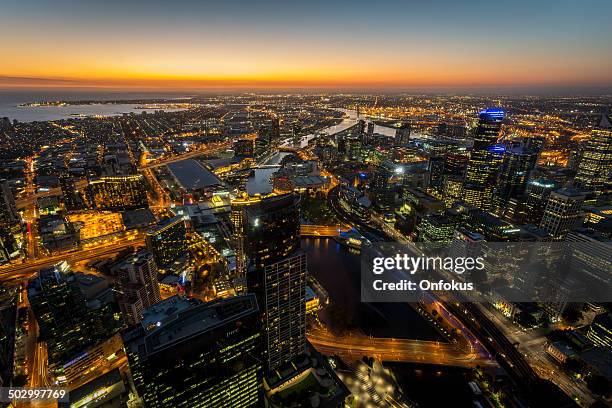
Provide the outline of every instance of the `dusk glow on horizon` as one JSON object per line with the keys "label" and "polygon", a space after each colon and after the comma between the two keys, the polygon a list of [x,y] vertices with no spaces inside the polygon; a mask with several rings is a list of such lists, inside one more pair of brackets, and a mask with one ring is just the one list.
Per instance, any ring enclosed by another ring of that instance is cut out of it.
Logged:
{"label": "dusk glow on horizon", "polygon": [[225,88],[240,87],[265,88],[300,87],[381,88],[467,86],[609,86],[612,82],[612,26],[609,22],[612,3],[605,1],[514,2],[510,5],[480,1],[464,3],[448,1],[422,2],[311,1],[298,3],[274,1],[251,2],[233,1],[212,3],[192,1],[161,2],[151,1],[85,3],[73,1],[8,1],[3,2],[0,24],[2,59],[0,63],[0,87],[80,87]]}

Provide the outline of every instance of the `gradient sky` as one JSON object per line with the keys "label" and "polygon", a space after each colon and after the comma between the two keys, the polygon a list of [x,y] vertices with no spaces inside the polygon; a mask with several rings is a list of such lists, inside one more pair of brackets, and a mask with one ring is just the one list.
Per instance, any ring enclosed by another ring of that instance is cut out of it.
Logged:
{"label": "gradient sky", "polygon": [[52,0],[46,1],[2,0],[0,7],[0,86],[76,86],[194,88],[234,87],[327,87],[382,88],[453,86],[612,86],[612,0],[453,1],[432,0],[366,1],[336,1],[200,0],[188,1],[122,0],[86,1]]}

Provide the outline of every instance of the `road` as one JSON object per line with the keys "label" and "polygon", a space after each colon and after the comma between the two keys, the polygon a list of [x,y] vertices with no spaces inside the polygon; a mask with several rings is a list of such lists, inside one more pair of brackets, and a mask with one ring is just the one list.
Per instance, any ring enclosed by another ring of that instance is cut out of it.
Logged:
{"label": "road", "polygon": [[212,154],[216,153],[220,151],[224,151],[231,147],[231,141],[227,141],[225,142],[220,142],[211,144],[203,147],[194,151],[189,152],[164,159],[149,163],[144,166],[141,166],[140,169],[150,169],[166,165],[174,162],[188,159],[200,156],[206,154]]}
{"label": "road", "polygon": [[518,350],[523,353],[530,365],[541,378],[551,381],[564,391],[567,395],[578,397],[579,402],[584,406],[590,406],[595,400],[585,383],[574,379],[558,366],[545,351],[547,340],[542,334],[537,332],[537,330],[525,331],[518,329],[506,318],[502,316],[499,312],[483,304],[477,305],[484,314],[500,328],[508,339],[515,344],[519,344]]}
{"label": "road", "polygon": [[21,264],[5,265],[0,268],[0,282],[4,282],[29,279],[33,275],[40,269],[49,267],[61,261],[65,260],[68,262],[76,262],[86,260],[93,260],[97,258],[107,256],[120,251],[131,246],[139,246],[144,245],[144,238],[138,237],[132,240],[125,240],[117,243],[101,245],[93,248],[56,255],[31,261],[27,261]]}
{"label": "road", "polygon": [[493,360],[480,355],[475,351],[465,351],[453,344],[441,342],[425,341],[408,339],[374,338],[359,334],[352,334],[348,336],[337,336],[328,331],[320,330],[310,330],[307,335],[308,339],[318,351],[328,355],[336,355],[356,360],[360,359],[364,356],[374,357],[382,361],[394,361],[431,364],[466,367],[485,366],[498,366]]}
{"label": "road", "polygon": [[[24,197],[16,199],[16,206],[18,209],[27,207],[29,205],[35,205],[37,198],[49,196],[58,196],[62,194],[61,188],[57,187],[56,188],[52,188],[47,191],[41,191],[37,192],[31,191]],[[78,180],[74,183],[76,189],[81,189],[87,187],[87,180]]]}

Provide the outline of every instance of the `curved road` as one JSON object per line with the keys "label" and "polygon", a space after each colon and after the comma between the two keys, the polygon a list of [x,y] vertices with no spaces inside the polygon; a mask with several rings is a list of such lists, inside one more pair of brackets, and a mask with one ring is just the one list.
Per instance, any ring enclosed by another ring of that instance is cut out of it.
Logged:
{"label": "curved road", "polygon": [[346,336],[337,336],[328,331],[320,330],[314,330],[307,333],[308,339],[318,351],[328,355],[336,355],[353,359],[360,359],[364,356],[374,357],[382,361],[396,361],[466,367],[485,366],[498,366],[495,362],[485,356],[481,356],[475,351],[466,351],[455,345],[449,343],[406,339],[382,338],[374,338],[358,334]]}

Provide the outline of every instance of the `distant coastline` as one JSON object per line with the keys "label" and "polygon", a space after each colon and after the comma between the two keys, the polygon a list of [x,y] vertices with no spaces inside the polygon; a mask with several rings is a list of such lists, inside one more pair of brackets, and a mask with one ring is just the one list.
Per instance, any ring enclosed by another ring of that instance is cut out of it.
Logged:
{"label": "distant coastline", "polygon": [[[19,107],[56,107],[82,105],[107,105],[132,104],[145,105],[142,109],[149,108],[156,105],[172,105],[181,106],[191,103],[186,101],[192,101],[193,97],[183,97],[185,98],[162,99],[129,99],[107,100],[59,100],[53,101],[43,100],[26,102],[16,105]],[[177,100],[185,101],[184,102],[177,102]]]}

